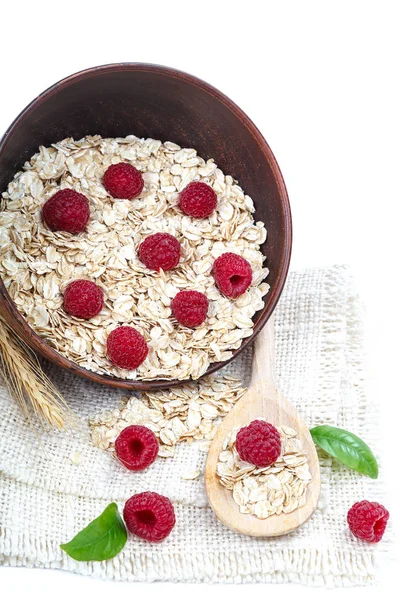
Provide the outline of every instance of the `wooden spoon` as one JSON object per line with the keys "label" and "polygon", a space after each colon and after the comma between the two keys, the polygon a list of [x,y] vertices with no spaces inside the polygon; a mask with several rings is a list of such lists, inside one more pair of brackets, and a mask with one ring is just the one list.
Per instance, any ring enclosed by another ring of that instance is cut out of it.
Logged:
{"label": "wooden spoon", "polygon": [[[242,534],[261,537],[272,537],[286,534],[302,525],[311,515],[317,506],[320,490],[320,477],[319,464],[315,446],[308,429],[296,410],[277,389],[275,381],[275,350],[274,327],[273,318],[270,318],[255,340],[255,348],[250,386],[247,392],[238,402],[222,422],[210,447],[205,470],[205,486],[210,505],[215,514],[221,522],[231,529]],[[238,505],[233,500],[232,492],[221,485],[216,474],[218,459],[224,439],[234,428],[248,425],[252,420],[262,418],[276,426],[285,425],[295,429],[302,444],[302,448],[307,457],[312,478],[307,487],[306,504],[289,514],[273,515],[265,519],[260,519],[252,515],[240,513]]]}

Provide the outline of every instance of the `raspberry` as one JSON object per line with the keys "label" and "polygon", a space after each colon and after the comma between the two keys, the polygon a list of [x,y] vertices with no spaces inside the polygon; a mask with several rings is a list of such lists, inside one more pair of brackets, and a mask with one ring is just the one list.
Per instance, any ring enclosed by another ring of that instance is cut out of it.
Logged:
{"label": "raspberry", "polygon": [[279,456],[281,451],[281,439],[278,430],[271,424],[261,420],[254,420],[246,427],[241,428],[237,434],[236,439],[236,449],[241,459],[259,467],[265,467],[275,462]]}
{"label": "raspberry", "polygon": [[71,189],[64,189],[57,192],[43,205],[42,212],[42,218],[50,230],[55,231],[64,231],[75,234],[83,232],[90,218],[90,212],[88,200],[85,196]]}
{"label": "raspberry", "polygon": [[187,185],[180,194],[179,201],[179,206],[183,213],[190,216],[201,219],[210,216],[217,204],[217,196],[213,189],[206,183],[195,181]]}
{"label": "raspberry", "polygon": [[389,513],[384,506],[376,502],[371,502],[364,500],[354,504],[347,513],[347,522],[352,533],[359,539],[372,543],[377,543],[382,539],[389,517]]}
{"label": "raspberry", "polygon": [[130,497],[124,506],[123,515],[128,530],[133,534],[141,538],[151,542],[159,542],[165,539],[171,533],[176,521],[173,505],[167,497],[158,494],[154,492],[143,492]]}
{"label": "raspberry", "polygon": [[179,241],[173,236],[167,233],[157,233],[147,237],[139,246],[139,254],[140,260],[144,263],[146,267],[157,271],[161,269],[164,271],[172,270],[179,263],[181,250]]}
{"label": "raspberry", "polygon": [[148,346],[143,336],[135,329],[129,326],[120,326],[112,331],[107,338],[107,354],[112,363],[121,368],[131,370],[136,369],[146,359],[148,352]]}
{"label": "raspberry", "polygon": [[73,280],[66,288],[64,292],[63,308],[68,313],[76,317],[84,319],[89,319],[95,316],[102,310],[104,303],[104,297],[102,289],[93,282],[86,280]]}
{"label": "raspberry", "polygon": [[124,466],[130,470],[135,471],[143,470],[154,462],[158,453],[159,447],[158,441],[154,433],[147,427],[139,425],[131,425],[122,430],[115,442],[115,449],[117,457]]}
{"label": "raspberry", "polygon": [[180,291],[174,298],[171,304],[172,313],[178,322],[186,327],[193,328],[198,326],[204,322],[207,316],[208,307],[209,303],[207,298],[204,294],[197,291]]}
{"label": "raspberry", "polygon": [[115,198],[131,200],[135,198],[142,192],[144,185],[144,181],[140,171],[130,164],[121,162],[121,163],[111,165],[104,174],[103,179],[104,188]]}
{"label": "raspberry", "polygon": [[240,256],[228,251],[215,260],[213,267],[213,273],[216,284],[220,290],[224,295],[232,298],[236,298],[245,292],[252,282],[252,270],[249,262]]}

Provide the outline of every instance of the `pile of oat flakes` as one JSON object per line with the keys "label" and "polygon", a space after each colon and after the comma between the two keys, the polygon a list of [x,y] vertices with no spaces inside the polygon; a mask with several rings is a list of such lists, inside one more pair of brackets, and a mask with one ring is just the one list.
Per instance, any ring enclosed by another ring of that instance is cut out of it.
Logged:
{"label": "pile of oat flakes", "polygon": [[[254,207],[251,199],[229,175],[225,176],[212,159],[205,161],[192,149],[182,149],[176,144],[149,139],[139,139],[132,135],[125,138],[104,139],[99,136],[88,136],[78,141],[68,138],[48,148],[42,147],[15,177],[3,195],[0,217],[0,274],[13,300],[30,325],[58,351],[81,366],[94,371],[129,379],[198,379],[212,362],[227,360],[253,330],[252,316],[264,306],[263,297],[270,287],[263,281],[269,270],[263,266],[264,257],[259,248],[266,238],[265,224],[253,220]],[[85,232],[77,236],[62,232],[51,232],[41,221],[41,207],[56,191],[69,187],[85,195],[90,203],[91,217]],[[126,371],[111,364],[106,355],[106,336],[119,324],[132,325],[144,335],[150,350],[147,358],[137,371]],[[211,271],[213,261],[226,251],[237,252],[250,262],[253,272],[252,285],[246,293],[234,300],[223,297],[215,286]],[[149,271],[137,257],[137,247],[146,236],[159,231],[167,232],[177,237],[181,243],[182,257],[178,267],[167,273]],[[66,314],[62,307],[62,292],[70,281],[79,278],[93,279],[105,292],[105,306],[99,315],[87,321]],[[110,164],[128,161],[142,172],[145,184],[143,191],[136,200],[115,200],[105,191],[101,178]],[[208,317],[203,325],[192,331],[179,325],[171,318],[170,303],[177,292],[184,289],[195,289],[206,294],[210,302]],[[177,206],[179,192],[192,180],[201,180],[212,186],[218,196],[218,207],[208,219],[194,220],[182,214]]]}
{"label": "pile of oat flakes", "polygon": [[208,452],[212,440],[216,432],[220,419],[226,415],[246,391],[242,386],[240,379],[230,375],[205,376],[200,381],[187,384],[172,389],[152,392],[143,392],[140,397],[122,397],[120,407],[114,410],[101,413],[90,418],[89,423],[93,444],[101,449],[114,452],[114,442],[123,429],[131,425],[143,425],[155,432],[160,444],[158,456],[166,458],[173,456],[177,444],[184,441],[188,443],[199,441],[201,450]]}

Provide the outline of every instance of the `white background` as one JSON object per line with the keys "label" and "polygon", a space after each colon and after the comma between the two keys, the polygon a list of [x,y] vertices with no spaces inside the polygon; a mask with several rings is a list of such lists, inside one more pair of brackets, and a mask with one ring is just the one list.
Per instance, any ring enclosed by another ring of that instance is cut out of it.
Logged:
{"label": "white background", "polygon": [[[387,469],[392,471],[387,503],[395,530],[399,531],[396,506],[399,502],[398,448],[399,426],[399,258],[398,241],[399,219],[399,166],[400,122],[398,1],[292,1],[219,0],[128,2],[42,2],[4,2],[0,9],[1,95],[0,128],[2,132],[32,98],[56,81],[79,70],[99,64],[128,61],[160,63],[188,71],[213,84],[237,102],[260,128],[276,155],[288,187],[294,223],[293,269],[342,263],[351,264],[365,301],[371,390],[381,404],[383,424],[381,452]],[[5,599],[23,590],[42,599],[95,595],[97,600],[123,595],[137,598],[146,594],[173,594],[178,598],[206,593],[211,599],[228,592],[234,600],[250,592],[256,597],[278,592],[302,598],[324,595],[334,598],[370,599],[378,594],[375,588],[327,591],[291,586],[252,586],[252,590],[232,585],[228,591],[216,586],[106,583],[60,572],[0,568],[0,593]],[[394,564],[386,569],[380,591],[388,594],[397,581]]]}

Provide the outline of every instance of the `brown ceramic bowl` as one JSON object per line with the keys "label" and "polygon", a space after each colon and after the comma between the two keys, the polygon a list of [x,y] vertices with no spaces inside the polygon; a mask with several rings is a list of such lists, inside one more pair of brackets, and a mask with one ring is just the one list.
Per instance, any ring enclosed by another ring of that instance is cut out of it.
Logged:
{"label": "brown ceramic bowl", "polygon": [[[99,134],[104,137],[116,137],[130,134],[175,142],[185,147],[194,147],[204,159],[214,158],[221,169],[238,180],[245,191],[253,198],[256,209],[255,219],[266,222],[268,238],[262,249],[266,256],[270,273],[267,280],[272,288],[265,298],[265,307],[254,316],[254,334],[243,341],[242,346],[233,353],[233,359],[252,341],[271,315],[282,291],[289,266],[292,239],[290,206],[284,182],[274,155],[262,135],[246,114],[228,98],[210,85],[188,74],[158,65],[124,63],[101,66],[86,70],[66,78],[49,88],[27,106],[7,130],[0,144],[0,192],[4,191],[8,183],[22,166],[37,150],[39,145],[47,146],[66,137],[80,138],[88,134]],[[98,374],[82,368],[59,354],[32,330],[14,305],[0,278],[0,312],[18,335],[24,339],[32,349],[47,359],[79,375],[100,383],[122,388],[144,390],[169,387],[183,382],[177,381],[128,381]],[[212,373],[225,363],[213,363],[206,373]]]}

